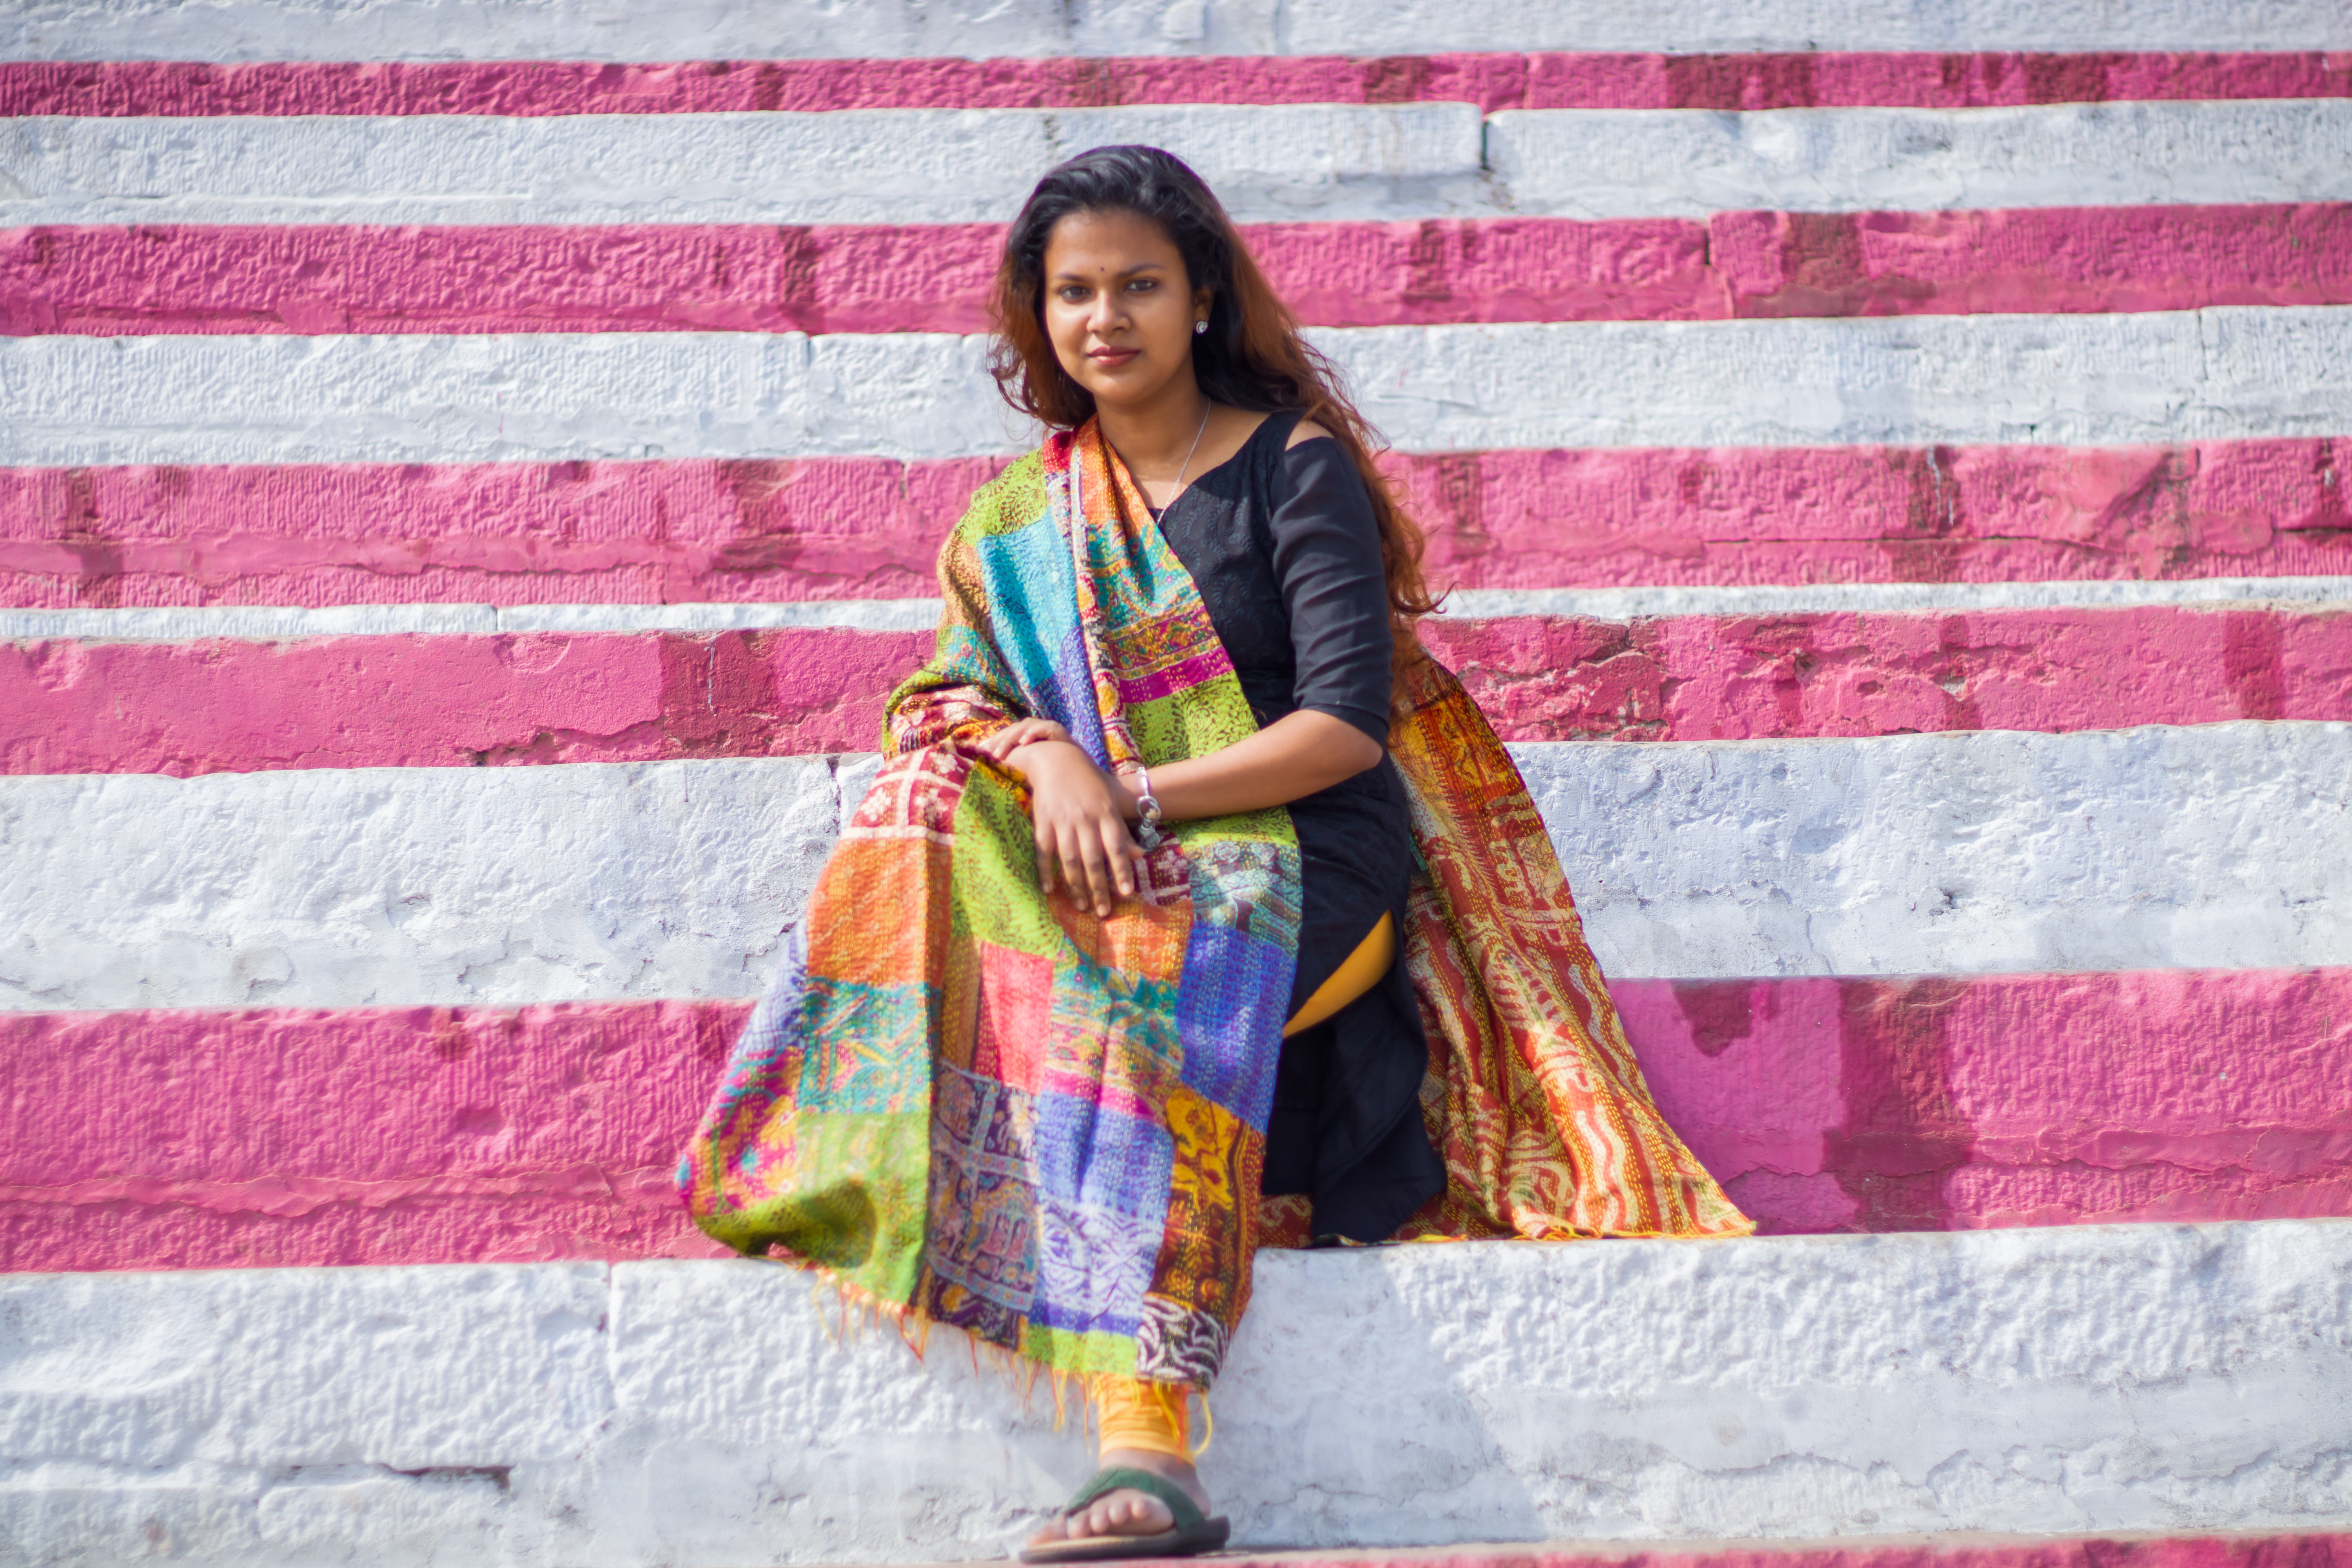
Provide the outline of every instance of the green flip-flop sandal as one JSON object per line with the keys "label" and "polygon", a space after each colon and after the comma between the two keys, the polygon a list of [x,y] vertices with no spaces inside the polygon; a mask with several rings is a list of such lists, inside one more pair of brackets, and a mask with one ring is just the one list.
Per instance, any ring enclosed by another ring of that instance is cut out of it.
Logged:
{"label": "green flip-flop sandal", "polygon": [[1189,1556],[1223,1546],[1231,1534],[1229,1521],[1223,1517],[1207,1517],[1182,1489],[1158,1475],[1133,1468],[1110,1467],[1097,1471],[1062,1508],[1061,1516],[1066,1519],[1111,1491],[1132,1489],[1157,1499],[1170,1510],[1174,1527],[1153,1534],[1087,1537],[1032,1545],[1020,1552],[1019,1561],[1025,1565]]}

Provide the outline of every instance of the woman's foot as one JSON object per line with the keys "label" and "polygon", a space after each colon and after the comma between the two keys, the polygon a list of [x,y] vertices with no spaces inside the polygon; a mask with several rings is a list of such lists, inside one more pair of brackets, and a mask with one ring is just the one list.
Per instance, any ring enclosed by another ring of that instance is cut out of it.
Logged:
{"label": "woman's foot", "polygon": [[[1033,1546],[1062,1540],[1128,1535],[1149,1536],[1174,1528],[1174,1521],[1167,1506],[1155,1497],[1129,1488],[1109,1491],[1076,1512],[1050,1521],[1030,1540]],[[1142,1469],[1169,1480],[1191,1498],[1205,1515],[1209,1510],[1209,1499],[1192,1463],[1167,1454],[1135,1448],[1112,1448],[1102,1451],[1097,1467]]]}

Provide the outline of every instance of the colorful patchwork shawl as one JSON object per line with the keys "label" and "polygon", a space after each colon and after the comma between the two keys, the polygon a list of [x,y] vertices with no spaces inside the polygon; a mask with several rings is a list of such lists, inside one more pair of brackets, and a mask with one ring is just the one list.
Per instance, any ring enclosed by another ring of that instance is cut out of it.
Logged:
{"label": "colorful patchwork shawl", "polygon": [[[1164,763],[1213,752],[1251,734],[1255,722],[1195,584],[1160,534],[1124,468],[1091,424],[1015,463],[979,492],[940,557],[945,611],[933,658],[889,700],[882,768],[824,868],[780,975],[753,1013],[678,1172],[681,1192],[700,1228],[734,1248],[802,1261],[883,1309],[950,1325],[1057,1372],[1209,1385],[1247,1301],[1255,1247],[1304,1240],[1305,1199],[1259,1199],[1264,1142],[1296,955],[1301,866],[1287,812],[1278,809],[1175,825],[1143,867],[1147,894],[1105,918],[1039,889],[1024,783],[975,752],[974,743],[1025,714],[1058,721],[1100,765]],[[1423,1108],[1450,1184],[1402,1233],[1405,1237],[1740,1236],[1751,1227],[1655,1112],[1591,953],[1542,821],[1507,752],[1454,677],[1424,656],[1399,676],[1390,748],[1409,787],[1419,855],[1403,947],[1433,1048]]]}

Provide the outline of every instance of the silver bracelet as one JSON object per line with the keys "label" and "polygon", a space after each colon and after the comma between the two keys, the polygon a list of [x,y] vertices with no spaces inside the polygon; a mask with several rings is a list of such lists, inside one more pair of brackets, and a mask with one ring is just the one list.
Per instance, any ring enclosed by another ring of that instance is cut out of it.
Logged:
{"label": "silver bracelet", "polygon": [[1161,808],[1151,789],[1148,768],[1139,762],[1132,765],[1139,816],[1138,840],[1147,851],[1157,849],[1160,842],[1160,826],[1162,820]]}

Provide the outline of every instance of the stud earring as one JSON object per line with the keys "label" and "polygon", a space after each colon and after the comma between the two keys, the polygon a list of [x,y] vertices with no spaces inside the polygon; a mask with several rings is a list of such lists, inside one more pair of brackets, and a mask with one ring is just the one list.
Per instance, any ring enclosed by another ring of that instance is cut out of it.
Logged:
{"label": "stud earring", "polygon": [[1195,335],[1204,334],[1208,329],[1209,323],[1204,320],[1196,320],[1193,328],[1193,331]]}

